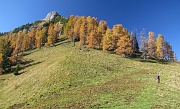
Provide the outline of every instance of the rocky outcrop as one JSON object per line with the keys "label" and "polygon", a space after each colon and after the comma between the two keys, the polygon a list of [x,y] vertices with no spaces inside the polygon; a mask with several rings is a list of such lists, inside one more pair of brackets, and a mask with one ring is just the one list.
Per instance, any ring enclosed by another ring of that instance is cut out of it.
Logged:
{"label": "rocky outcrop", "polygon": [[45,19],[42,20],[51,20],[56,16],[60,16],[57,12],[53,11],[54,12],[49,12],[45,18]]}

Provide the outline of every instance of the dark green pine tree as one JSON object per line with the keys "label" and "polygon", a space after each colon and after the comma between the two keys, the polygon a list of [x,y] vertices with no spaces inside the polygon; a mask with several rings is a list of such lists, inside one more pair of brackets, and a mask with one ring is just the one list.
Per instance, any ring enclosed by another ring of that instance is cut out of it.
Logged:
{"label": "dark green pine tree", "polygon": [[2,49],[1,47],[1,52],[3,56],[2,57],[2,61],[1,66],[3,73],[7,72],[11,69],[11,65],[10,58],[12,53],[12,49],[10,47],[10,42],[9,41],[7,42],[3,39],[1,39]]}

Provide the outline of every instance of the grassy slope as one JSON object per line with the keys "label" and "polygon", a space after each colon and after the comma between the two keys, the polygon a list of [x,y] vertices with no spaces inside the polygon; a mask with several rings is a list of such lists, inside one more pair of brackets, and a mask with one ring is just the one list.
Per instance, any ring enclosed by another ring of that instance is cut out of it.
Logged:
{"label": "grassy slope", "polygon": [[[178,108],[180,105],[178,92],[180,91],[180,65],[175,63],[163,64],[148,62],[140,62],[136,60],[126,59],[114,54],[110,54],[100,51],[91,49],[89,52],[85,51],[85,52],[79,50],[78,47],[72,47],[72,44],[63,43],[59,43],[59,45],[54,47],[46,48],[34,52],[24,57],[29,62],[22,66],[21,75],[15,76],[13,74],[9,74],[0,76],[0,108],[70,108],[141,108],[145,109],[152,108]],[[157,85],[156,76],[159,72],[161,75],[161,83]]]}

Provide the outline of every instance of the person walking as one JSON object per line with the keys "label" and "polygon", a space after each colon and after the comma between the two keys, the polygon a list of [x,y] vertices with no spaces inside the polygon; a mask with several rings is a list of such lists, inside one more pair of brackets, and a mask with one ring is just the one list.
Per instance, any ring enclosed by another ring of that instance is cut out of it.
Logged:
{"label": "person walking", "polygon": [[157,77],[158,83],[160,83],[160,75],[159,73]]}

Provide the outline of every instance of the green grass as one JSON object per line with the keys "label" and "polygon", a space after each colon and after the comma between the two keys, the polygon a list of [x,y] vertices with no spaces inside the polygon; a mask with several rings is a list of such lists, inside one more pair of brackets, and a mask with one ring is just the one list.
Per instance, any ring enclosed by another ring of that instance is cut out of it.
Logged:
{"label": "green grass", "polygon": [[[74,48],[72,43],[65,43],[68,41],[67,40],[58,43],[56,47],[45,47],[40,50],[35,50],[27,54],[24,58],[28,63],[21,65],[22,69],[17,77],[12,74],[0,75],[0,108],[40,108],[44,109],[49,108],[78,108],[76,109],[85,108],[100,108],[129,109],[133,108],[138,109],[160,109],[158,108],[167,109],[171,108],[174,109],[180,107],[179,97],[180,85],[180,64],[172,63],[161,64],[157,62],[140,61],[140,59],[127,59],[115,54],[110,54],[97,50],[90,49],[90,51],[80,51],[76,45]],[[159,72],[161,75],[161,83],[157,85],[156,76]]]}

